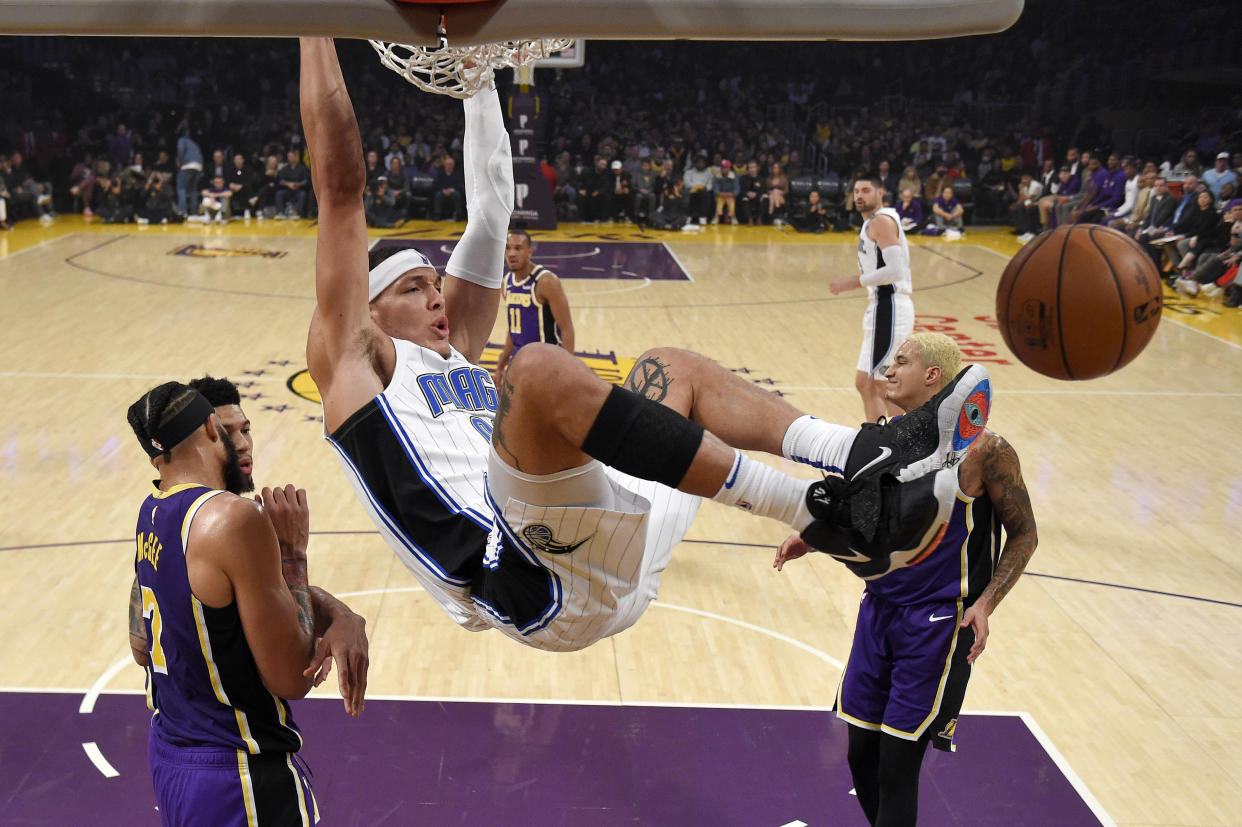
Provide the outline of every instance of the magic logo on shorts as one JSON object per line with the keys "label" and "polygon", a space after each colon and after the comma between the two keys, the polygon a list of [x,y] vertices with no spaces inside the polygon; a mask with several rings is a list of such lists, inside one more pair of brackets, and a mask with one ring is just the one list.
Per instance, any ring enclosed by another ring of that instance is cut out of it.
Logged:
{"label": "magic logo on shorts", "polygon": [[524,527],[521,532],[523,538],[533,549],[553,554],[566,554],[572,552],[591,539],[592,535],[572,543],[563,543],[556,540],[551,528],[545,524],[535,523]]}

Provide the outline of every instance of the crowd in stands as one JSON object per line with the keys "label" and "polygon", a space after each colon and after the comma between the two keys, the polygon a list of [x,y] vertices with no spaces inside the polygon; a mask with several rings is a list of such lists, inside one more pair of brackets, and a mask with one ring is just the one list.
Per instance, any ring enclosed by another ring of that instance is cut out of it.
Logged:
{"label": "crowd in stands", "polygon": [[[586,66],[572,70],[538,70],[543,168],[562,220],[627,221],[665,230],[714,223],[767,224],[820,233],[857,224],[849,185],[861,173],[877,173],[908,232],[960,235],[971,223],[1009,223],[1022,239],[1067,220],[1104,222],[1139,236],[1185,292],[1207,275],[1215,246],[1235,244],[1225,226],[1242,167],[1242,149],[1242,98],[1218,90],[1180,118],[1165,98],[1142,130],[1119,126],[1100,107],[1139,108],[1162,70],[1208,67],[1237,39],[1237,17],[1212,8],[1184,12],[1150,0],[1117,5],[1109,39],[1091,37],[1100,10],[1031,0],[1011,30],[989,37],[906,43],[589,42]],[[0,132],[0,228],[27,217],[48,223],[59,212],[79,212],[102,221],[151,223],[314,216],[316,210],[296,103],[296,43],[285,40],[82,38],[0,38],[0,54],[14,70],[0,81],[0,103],[10,115]],[[465,209],[460,157],[461,106],[452,99],[418,92],[381,67],[365,43],[340,43],[366,150],[368,219],[375,227],[393,227],[412,217],[460,221]],[[1179,200],[1167,236],[1155,237],[1149,215],[1162,190]],[[1211,193],[1210,205],[1187,207],[1182,201],[1200,184]],[[1195,50],[1170,48],[1169,37],[1194,39]],[[938,81],[928,85],[927,66],[936,66]]]}

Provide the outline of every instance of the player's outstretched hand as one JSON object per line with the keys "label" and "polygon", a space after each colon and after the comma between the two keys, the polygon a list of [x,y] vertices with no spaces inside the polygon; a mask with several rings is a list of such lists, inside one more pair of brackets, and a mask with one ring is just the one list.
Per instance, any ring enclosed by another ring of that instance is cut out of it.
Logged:
{"label": "player's outstretched hand", "polygon": [[832,280],[829,285],[830,291],[835,295],[857,288],[857,283],[856,278],[844,277]]}
{"label": "player's outstretched hand", "polygon": [[283,548],[297,549],[304,552],[307,547],[309,538],[309,514],[306,491],[290,484],[283,487],[269,488],[265,487],[256,498],[276,530],[278,539]]}
{"label": "player's outstretched hand", "polygon": [[799,535],[793,534],[784,541],[779,548],[773,564],[778,571],[782,571],[785,563],[803,556],[814,549],[802,540]]}
{"label": "player's outstretched hand", "polygon": [[309,666],[304,672],[305,677],[314,675],[313,684],[319,686],[330,674],[333,662],[337,666],[338,685],[346,713],[356,718],[365,708],[365,693],[369,663],[369,642],[365,632],[365,619],[351,611],[349,616],[335,618],[317,641],[315,651]]}
{"label": "player's outstretched hand", "polygon": [[961,628],[972,628],[975,634],[975,639],[967,658],[967,663],[973,665],[975,661],[984,651],[989,633],[989,613],[986,606],[980,605],[984,602],[980,600],[967,609],[960,624]]}

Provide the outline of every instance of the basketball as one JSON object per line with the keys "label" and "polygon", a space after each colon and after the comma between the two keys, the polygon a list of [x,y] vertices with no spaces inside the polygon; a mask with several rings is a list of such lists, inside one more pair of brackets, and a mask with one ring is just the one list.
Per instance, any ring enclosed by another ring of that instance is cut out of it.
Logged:
{"label": "basketball", "polygon": [[1008,348],[1023,364],[1048,377],[1080,381],[1110,374],[1132,361],[1151,340],[1161,317],[1163,286],[1155,264],[1133,239],[1117,231],[1099,225],[1066,225],[1047,231],[1030,241],[1009,263],[999,281],[996,304],[1000,332]]}

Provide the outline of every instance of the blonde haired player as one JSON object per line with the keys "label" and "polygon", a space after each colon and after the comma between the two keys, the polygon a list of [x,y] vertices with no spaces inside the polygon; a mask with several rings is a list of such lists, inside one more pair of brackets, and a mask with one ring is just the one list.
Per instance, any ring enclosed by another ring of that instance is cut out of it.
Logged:
{"label": "blonde haired player", "polygon": [[[1035,521],[1016,452],[1001,436],[979,427],[976,440],[958,464],[939,473],[954,476],[952,511],[941,536],[924,551],[887,572],[865,578],[852,647],[835,700],[837,715],[849,725],[848,760],[860,804],[870,824],[916,824],[919,771],[927,744],[952,752],[956,726],[973,663],[984,650],[989,634],[989,617],[1023,572],[1038,542]],[[886,373],[886,399],[903,411],[916,411],[946,388],[962,366],[958,345],[941,333],[916,333],[903,341]],[[791,537],[782,545],[774,564],[778,570],[810,549],[799,537]],[[965,406],[988,404],[982,395]]]}
{"label": "blonde haired player", "polygon": [[829,284],[833,295],[863,287],[867,288],[868,304],[863,319],[864,334],[854,384],[863,401],[866,422],[876,422],[881,416],[898,414],[897,409],[885,401],[883,375],[898,346],[913,331],[914,313],[909,250],[900,217],[894,208],[883,206],[884,186],[876,175],[868,175],[855,180],[853,187],[854,202],[864,220],[859,235],[858,256],[859,276],[837,278]]}

